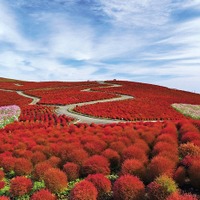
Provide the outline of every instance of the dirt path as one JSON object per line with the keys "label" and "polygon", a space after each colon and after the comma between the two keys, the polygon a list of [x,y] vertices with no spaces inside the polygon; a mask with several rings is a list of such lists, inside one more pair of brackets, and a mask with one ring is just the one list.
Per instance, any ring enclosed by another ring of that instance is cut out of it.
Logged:
{"label": "dirt path", "polygon": [[[86,115],[73,111],[73,110],[76,106],[80,106],[93,104],[98,103],[105,102],[120,101],[124,100],[133,99],[133,97],[128,95],[115,94],[119,96],[119,97],[107,99],[93,101],[80,103],[65,105],[64,106],[52,105],[50,106],[55,106],[57,107],[56,112],[59,115],[65,114],[66,115],[75,119],[76,119],[76,123],[78,122],[91,124],[92,123],[100,124],[115,123],[122,122],[126,122],[128,121],[121,120],[107,119],[101,118],[97,118],[92,116]],[[20,95],[25,97],[30,98],[33,100],[30,104],[30,105],[34,105],[38,103],[40,100],[41,99],[30,95],[25,94],[23,91],[14,91],[16,92]],[[103,82],[98,82],[103,85],[105,85],[100,88],[119,87],[121,87],[121,85],[115,84],[110,84]],[[88,88],[81,91],[90,92],[96,92]],[[2,89],[1,90],[6,91],[10,91],[14,92],[11,90]]]}

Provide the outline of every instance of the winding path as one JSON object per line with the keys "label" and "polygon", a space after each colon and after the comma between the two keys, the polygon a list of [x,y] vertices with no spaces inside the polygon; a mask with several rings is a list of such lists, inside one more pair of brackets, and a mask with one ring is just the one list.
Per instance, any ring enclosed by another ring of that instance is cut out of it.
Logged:
{"label": "winding path", "polygon": [[[132,96],[119,94],[115,94],[119,96],[119,97],[112,98],[108,99],[99,100],[87,102],[72,104],[62,106],[54,105],[53,104],[50,106],[55,106],[57,107],[56,112],[59,116],[60,115],[64,114],[65,115],[73,118],[77,120],[73,123],[79,123],[77,122],[92,124],[90,123],[101,124],[113,123],[124,122],[128,122],[124,120],[107,119],[94,117],[94,116],[85,115],[74,111],[73,109],[77,106],[89,105],[92,104],[104,102],[120,101],[125,100],[131,99],[135,98]],[[25,97],[27,98],[31,98],[33,101],[28,105],[33,105],[37,104],[40,100],[40,98],[33,96],[25,94],[23,91],[14,91],[16,92],[20,95]],[[106,85],[101,87],[102,88],[117,87],[121,87],[121,85],[116,84],[106,83],[102,81],[103,82],[98,82],[101,84]],[[91,87],[87,89],[82,90],[80,91],[91,92],[95,92],[97,91],[92,91]],[[0,90],[14,92],[13,90],[0,89]]]}

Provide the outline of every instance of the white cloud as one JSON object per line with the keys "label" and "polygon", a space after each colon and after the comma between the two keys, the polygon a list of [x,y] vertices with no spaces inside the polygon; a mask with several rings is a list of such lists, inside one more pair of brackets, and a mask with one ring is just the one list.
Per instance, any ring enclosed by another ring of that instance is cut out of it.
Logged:
{"label": "white cloud", "polygon": [[19,23],[17,17],[16,19],[16,15],[12,12],[12,10],[8,8],[4,1],[1,1],[0,4],[0,11],[1,9],[0,16],[0,42],[1,42],[13,45],[16,50],[25,51],[31,51],[35,49],[33,48],[36,48],[34,43],[24,38],[22,33],[21,32],[18,23]]}
{"label": "white cloud", "polygon": [[141,26],[162,25],[166,23],[169,19],[169,17],[171,10],[171,5],[172,1],[170,0],[165,0],[161,1],[157,0],[125,0],[121,1],[115,0],[100,0],[100,4],[101,10],[117,24],[119,23],[125,25],[132,25]]}

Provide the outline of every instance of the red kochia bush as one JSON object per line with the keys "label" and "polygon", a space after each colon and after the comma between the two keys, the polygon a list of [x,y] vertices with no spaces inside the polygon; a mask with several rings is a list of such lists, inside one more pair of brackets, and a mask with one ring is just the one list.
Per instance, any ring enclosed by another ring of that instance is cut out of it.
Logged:
{"label": "red kochia bush", "polygon": [[10,200],[10,198],[5,196],[1,196],[0,199],[1,200]]}
{"label": "red kochia bush", "polygon": [[54,193],[63,191],[68,185],[68,182],[66,174],[64,172],[57,168],[49,168],[44,174],[44,179],[45,185],[50,191]]}
{"label": "red kochia bush", "polygon": [[163,200],[167,198],[170,195],[176,192],[177,192],[177,186],[173,179],[165,175],[161,175],[163,176],[158,177],[152,182],[147,186],[147,193],[150,200]]}
{"label": "red kochia bush", "polygon": [[164,151],[166,151],[172,154],[178,154],[178,150],[177,145],[171,144],[167,142],[159,142],[157,143],[156,143],[154,147],[152,152],[154,156]]}
{"label": "red kochia bush", "polygon": [[175,172],[173,176],[173,178],[176,182],[176,184],[177,182],[179,186],[183,186],[185,184],[186,174],[186,170],[183,166],[179,166]]}
{"label": "red kochia bush", "polygon": [[126,147],[126,146],[123,142],[119,141],[115,141],[117,142],[113,142],[111,143],[109,148],[110,148],[116,151],[121,155],[121,154]]}
{"label": "red kochia bush", "polygon": [[39,164],[35,165],[34,172],[33,174],[35,179],[38,180],[42,180],[44,176],[44,174],[49,168],[53,168],[52,167],[49,163],[45,162],[40,162],[42,163],[37,163]]}
{"label": "red kochia bush", "polygon": [[124,174],[122,175],[128,174],[132,175],[137,176],[142,179],[143,178],[145,173],[145,169],[144,165],[141,161],[134,159],[127,159],[127,161],[126,159],[122,165],[121,173]]}
{"label": "red kochia bush", "polygon": [[30,192],[32,188],[32,183],[30,179],[22,176],[18,176],[14,178],[13,178],[10,183],[10,192],[13,197],[20,196],[24,195]]}
{"label": "red kochia bush", "polygon": [[17,160],[16,158],[14,170],[17,176],[18,175],[27,175],[31,174],[31,173],[33,169],[32,163],[28,160],[24,158],[18,158]]}
{"label": "red kochia bush", "polygon": [[118,169],[118,168],[120,165],[120,155],[115,151],[111,149],[106,149],[106,150],[102,152],[102,155],[109,160],[111,169]]}
{"label": "red kochia bush", "polygon": [[145,192],[145,188],[143,182],[139,180],[140,179],[134,176],[128,175],[124,175],[119,178],[114,182],[113,191],[114,200],[142,200],[144,197]]}
{"label": "red kochia bush", "polygon": [[190,166],[188,171],[189,175],[189,176],[191,183],[195,188],[200,189],[200,156],[199,159],[192,162],[192,165]]}
{"label": "red kochia bush", "polygon": [[37,151],[33,153],[31,160],[34,166],[35,165],[38,164],[36,163],[42,162],[46,160],[46,158],[45,154],[39,151]]}
{"label": "red kochia bush", "polygon": [[1,167],[3,167],[4,171],[7,172],[8,172],[14,169],[15,163],[15,159],[17,159],[11,156],[7,156],[9,157],[4,157],[1,161]]}
{"label": "red kochia bush", "polygon": [[198,197],[196,195],[188,194],[183,194],[183,195],[176,193],[175,193],[171,195],[165,200],[198,200]]}
{"label": "red kochia bush", "polygon": [[52,167],[56,167],[55,168],[60,166],[61,164],[61,159],[59,157],[53,156],[51,157],[47,160],[47,164],[48,162]]}
{"label": "red kochia bush", "polygon": [[84,162],[89,156],[87,152],[85,150],[81,149],[76,149],[78,150],[74,150],[69,153],[68,152],[68,156],[66,160],[65,159],[65,163],[66,161],[71,162],[73,162],[79,165],[82,165]]}
{"label": "red kochia bush", "polygon": [[45,189],[42,189],[38,191],[33,194],[30,199],[33,200],[56,200],[56,197],[49,191]]}
{"label": "red kochia bush", "polygon": [[82,167],[82,172],[84,176],[86,176],[90,174],[102,173],[102,174],[106,175],[110,174],[109,162],[108,161],[105,157],[99,155],[96,155],[92,156],[85,161]]}
{"label": "red kochia bush", "polygon": [[71,162],[67,162],[63,167],[63,170],[67,175],[69,181],[72,181],[79,178],[79,176],[80,166],[76,164]]}
{"label": "red kochia bush", "polygon": [[97,190],[94,185],[90,182],[86,180],[85,180],[83,181],[82,181],[76,184],[74,188],[71,190],[70,195],[70,200],[96,200],[97,198],[97,194],[98,194]]}
{"label": "red kochia bush", "polygon": [[5,182],[4,181],[0,181],[0,190],[5,187]]}
{"label": "red kochia bush", "polygon": [[193,156],[200,156],[200,147],[195,145],[192,143],[189,142],[185,144],[181,144],[179,147],[179,153],[181,157],[184,157],[188,155]]}
{"label": "red kochia bush", "polygon": [[144,151],[138,147],[137,147],[133,145],[131,146],[130,146],[127,148],[125,148],[122,154],[122,157],[123,161],[127,159],[136,159],[144,163],[145,163],[149,160],[148,159]]}
{"label": "red kochia bush", "polygon": [[146,177],[150,180],[148,181],[152,181],[157,177],[161,175],[165,174],[171,177],[175,169],[175,165],[173,161],[172,161],[167,158],[160,156],[155,156],[151,161],[151,162],[148,167],[147,172],[148,177]]}
{"label": "red kochia bush", "polygon": [[107,178],[102,174],[91,174],[93,175],[89,175],[85,180],[90,181],[96,188],[98,192],[98,197],[99,199],[103,199],[103,196],[111,191],[111,183],[109,179]]}

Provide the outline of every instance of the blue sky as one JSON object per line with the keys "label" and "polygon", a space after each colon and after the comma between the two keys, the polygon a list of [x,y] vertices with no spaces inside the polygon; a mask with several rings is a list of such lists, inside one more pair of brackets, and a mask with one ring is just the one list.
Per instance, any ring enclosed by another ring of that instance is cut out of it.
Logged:
{"label": "blue sky", "polygon": [[200,0],[125,0],[121,1],[117,0],[10,0],[0,0],[0,76],[26,80],[63,80],[67,81],[86,80],[105,80],[118,79],[136,81],[157,84],[175,88],[193,91],[200,93]]}

